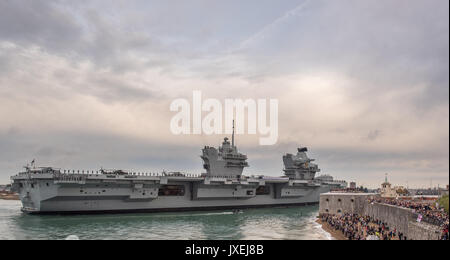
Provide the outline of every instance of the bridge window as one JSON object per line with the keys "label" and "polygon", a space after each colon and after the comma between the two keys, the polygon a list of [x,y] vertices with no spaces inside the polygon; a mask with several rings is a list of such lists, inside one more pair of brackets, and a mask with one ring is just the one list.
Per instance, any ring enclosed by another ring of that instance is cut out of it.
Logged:
{"label": "bridge window", "polygon": [[184,185],[164,185],[159,188],[158,196],[184,196],[185,192],[185,188]]}
{"label": "bridge window", "polygon": [[256,195],[269,195],[270,193],[270,186],[259,186],[256,190]]}

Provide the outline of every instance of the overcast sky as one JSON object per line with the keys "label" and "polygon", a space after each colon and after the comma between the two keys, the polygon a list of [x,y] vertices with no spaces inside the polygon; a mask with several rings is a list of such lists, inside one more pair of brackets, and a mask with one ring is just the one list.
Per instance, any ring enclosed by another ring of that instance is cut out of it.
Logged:
{"label": "overcast sky", "polygon": [[201,90],[206,98],[274,98],[279,100],[279,140],[275,146],[259,146],[257,136],[237,136],[237,144],[241,152],[248,154],[250,167],[245,170],[245,174],[282,175],[282,154],[294,153],[299,146],[307,146],[323,173],[371,187],[378,187],[387,172],[391,183],[413,187],[425,187],[449,184],[449,0],[267,0],[113,1],[0,0],[0,183],[8,183],[10,177],[33,159],[40,165],[72,169],[120,168],[138,171],[157,171],[168,170],[198,173],[202,171],[201,148],[206,145],[218,147],[223,136],[173,136],[169,130],[170,120],[174,113],[169,110],[170,103],[177,98],[191,98],[193,90]]}

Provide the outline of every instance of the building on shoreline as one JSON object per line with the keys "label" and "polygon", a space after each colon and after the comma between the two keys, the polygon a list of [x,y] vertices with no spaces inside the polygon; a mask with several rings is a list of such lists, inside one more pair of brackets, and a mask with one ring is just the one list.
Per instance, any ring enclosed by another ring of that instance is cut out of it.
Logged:
{"label": "building on shoreline", "polygon": [[380,196],[375,193],[339,193],[329,192],[321,195],[319,205],[319,214],[325,213],[332,214],[342,214],[346,213],[353,214],[357,214],[363,211],[364,206],[365,207],[368,200]]}
{"label": "building on shoreline", "polygon": [[400,196],[404,196],[409,195],[409,192],[405,187],[401,186],[396,186],[392,187],[391,183],[388,182],[387,173],[385,176],[385,181],[381,184],[380,195],[383,198],[396,198]]}

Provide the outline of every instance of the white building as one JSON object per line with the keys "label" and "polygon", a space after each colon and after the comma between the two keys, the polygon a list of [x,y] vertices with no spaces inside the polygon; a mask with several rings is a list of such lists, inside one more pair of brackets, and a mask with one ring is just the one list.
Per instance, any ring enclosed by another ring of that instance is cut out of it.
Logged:
{"label": "white building", "polygon": [[385,181],[382,183],[380,193],[381,197],[386,198],[395,198],[398,196],[395,186],[394,189],[388,181],[387,179],[387,175],[386,173]]}

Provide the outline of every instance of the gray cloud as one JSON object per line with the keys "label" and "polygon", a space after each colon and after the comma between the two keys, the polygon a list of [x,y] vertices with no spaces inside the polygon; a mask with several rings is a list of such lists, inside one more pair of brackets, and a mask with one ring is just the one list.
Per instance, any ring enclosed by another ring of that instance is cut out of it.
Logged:
{"label": "gray cloud", "polygon": [[197,155],[202,145],[218,145],[221,137],[195,136],[173,137],[167,129],[171,114],[167,108],[173,98],[190,96],[194,88],[213,98],[277,98],[280,102],[280,142],[274,147],[258,147],[253,137],[239,136],[239,146],[249,155],[251,167],[249,173],[279,175],[282,169],[281,157],[283,153],[294,152],[297,146],[307,144],[325,172],[375,185],[385,172],[390,172],[395,180],[413,179],[419,185],[422,178],[433,178],[448,182],[448,90],[449,80],[448,1],[438,0],[361,1],[293,0],[276,3],[272,1],[180,2],[173,6],[160,1],[44,1],[6,0],[0,2],[0,169],[0,180],[4,181],[25,162],[36,157],[42,163],[66,167],[104,167],[156,169],[160,168],[201,170],[201,163]]}
{"label": "gray cloud", "polygon": [[35,45],[41,46],[47,48],[51,51],[60,51],[67,50],[76,42],[80,41],[82,33],[82,29],[77,23],[73,16],[57,7],[58,1],[48,0],[38,0],[34,1],[20,0],[5,0],[0,3],[0,35],[2,40],[10,41],[22,44],[26,46]]}
{"label": "gray cloud", "polygon": [[376,140],[380,135],[381,133],[381,131],[377,130],[373,130],[375,131],[370,131],[367,136],[367,140],[372,141]]}
{"label": "gray cloud", "polygon": [[[25,47],[37,46],[47,52],[65,57],[75,64],[87,60],[94,63],[99,68],[111,70],[115,73],[120,73],[130,71],[137,71],[143,68],[166,65],[170,62],[164,55],[170,55],[176,51],[169,51],[160,44],[159,40],[146,34],[138,33],[117,27],[107,14],[100,14],[97,10],[90,8],[85,8],[62,1],[31,1],[23,0],[11,1],[7,0],[0,3],[0,36],[3,41],[10,41]],[[69,6],[74,9],[68,10]],[[142,59],[138,61],[137,57]]]}

